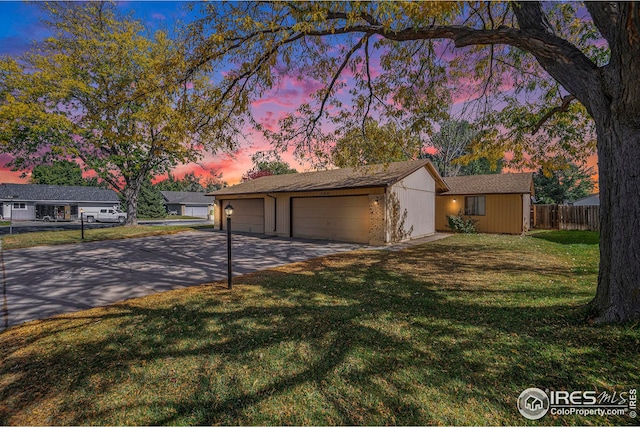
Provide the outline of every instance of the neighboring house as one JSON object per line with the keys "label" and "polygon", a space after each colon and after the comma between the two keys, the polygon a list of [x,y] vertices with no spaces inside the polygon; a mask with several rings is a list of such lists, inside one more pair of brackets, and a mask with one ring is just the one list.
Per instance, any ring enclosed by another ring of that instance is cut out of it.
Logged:
{"label": "neighboring house", "polygon": [[215,222],[218,227],[225,229],[224,207],[229,204],[233,205],[232,230],[277,236],[342,241],[378,245],[434,234],[436,229],[434,218],[437,193],[447,191],[448,187],[428,160],[416,160],[382,165],[371,165],[358,168],[351,168],[264,177],[209,193],[216,197]]}
{"label": "neighboring house", "polygon": [[214,198],[202,192],[170,191],[160,191],[164,199],[164,204],[168,213],[174,213],[177,215],[207,218],[213,208]]}
{"label": "neighboring house", "polygon": [[438,195],[436,203],[436,231],[451,231],[448,227],[447,216],[452,215],[461,215],[472,218],[476,221],[476,231],[490,233],[519,234],[529,231],[531,214],[531,199],[534,195],[533,178],[533,173],[510,173],[506,174],[494,174],[443,178],[450,190]]}
{"label": "neighboring house", "polygon": [[109,208],[120,205],[120,201],[115,191],[96,187],[45,185],[39,184],[0,184],[0,200],[2,204],[2,217],[9,220],[13,215],[13,220],[40,220],[44,219],[59,220],[74,220],[79,218],[79,209],[92,210],[103,208]]}
{"label": "neighboring house", "polygon": [[574,206],[599,206],[600,204],[599,197],[599,193],[598,193],[579,199],[570,204]]}

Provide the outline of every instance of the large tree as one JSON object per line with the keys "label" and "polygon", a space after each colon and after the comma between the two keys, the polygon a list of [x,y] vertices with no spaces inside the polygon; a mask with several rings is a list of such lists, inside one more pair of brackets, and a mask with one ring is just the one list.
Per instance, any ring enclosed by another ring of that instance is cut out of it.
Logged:
{"label": "large tree", "polygon": [[[491,2],[304,2],[203,4],[206,16],[193,26],[194,53],[191,69],[227,70],[219,94],[210,103],[220,106],[232,99],[233,111],[238,111],[281,82],[282,76],[294,74],[323,84],[299,110],[281,121],[281,134],[273,140],[284,148],[292,143],[299,154],[325,153],[332,138],[323,122],[339,128],[347,121],[363,120],[373,113],[411,122],[417,128],[428,128],[433,121],[441,119],[454,94],[480,100],[476,113],[486,113],[494,134],[484,145],[514,149],[516,162],[547,155],[587,156],[590,150],[590,127],[597,137],[601,215],[600,266],[597,293],[592,305],[597,322],[620,322],[640,319],[640,38],[640,7],[634,2],[543,3],[534,1],[505,3]],[[345,88],[352,94],[349,108],[344,108]]]}
{"label": "large tree", "polygon": [[15,157],[12,164],[16,169],[27,169],[36,164],[58,158],[79,158],[86,169],[95,171],[99,177],[122,195],[126,203],[129,225],[137,224],[137,200],[143,181],[153,175],[165,173],[177,164],[195,161],[201,157],[203,150],[212,150],[235,145],[224,129],[237,127],[241,122],[218,117],[206,101],[206,93],[216,90],[208,77],[196,71],[186,80],[177,78],[185,75],[184,49],[162,30],[150,35],[142,23],[120,13],[114,3],[90,2],[54,2],[42,4],[48,18],[46,23],[52,35],[28,53],[18,58],[3,58],[0,62],[0,141]]}

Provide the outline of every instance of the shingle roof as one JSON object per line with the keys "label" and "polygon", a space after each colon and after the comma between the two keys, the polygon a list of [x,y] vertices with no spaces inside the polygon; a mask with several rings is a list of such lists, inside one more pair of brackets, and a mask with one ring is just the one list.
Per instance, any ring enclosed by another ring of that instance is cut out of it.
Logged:
{"label": "shingle roof", "polygon": [[533,193],[532,186],[533,173],[508,173],[506,174],[494,174],[450,177],[443,178],[450,190],[442,195],[485,194]]}
{"label": "shingle roof", "polygon": [[44,184],[7,184],[0,184],[0,200],[7,200],[12,199],[23,201],[65,201],[69,202],[76,201],[109,202],[120,203],[118,196],[113,190],[94,187],[76,186],[42,185]]}
{"label": "shingle roof", "polygon": [[599,193],[596,193],[589,196],[576,200],[572,203],[575,206],[590,206],[599,205],[600,201],[599,197]]}
{"label": "shingle roof", "polygon": [[369,165],[357,168],[346,168],[323,171],[267,176],[215,191],[208,194],[217,196],[224,195],[293,192],[329,190],[353,188],[382,187],[390,186],[423,167],[427,168],[436,181],[436,188],[441,191],[446,191],[447,187],[431,163],[427,160],[413,160],[409,161],[375,165]]}
{"label": "shingle roof", "polygon": [[160,191],[166,203],[185,204],[211,204],[214,202],[213,197],[207,195],[203,192],[172,191]]}

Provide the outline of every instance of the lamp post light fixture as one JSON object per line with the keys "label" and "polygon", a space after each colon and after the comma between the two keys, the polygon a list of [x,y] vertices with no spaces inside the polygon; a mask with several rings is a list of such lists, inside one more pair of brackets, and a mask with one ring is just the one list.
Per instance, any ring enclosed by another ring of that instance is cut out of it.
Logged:
{"label": "lamp post light fixture", "polygon": [[232,205],[228,204],[224,209],[224,211],[227,217],[226,227],[227,229],[227,252],[228,258],[227,256],[228,272],[228,289],[232,289],[232,268],[231,235],[231,217],[233,213],[233,209]]}
{"label": "lamp post light fixture", "polygon": [[81,207],[80,211],[81,223],[81,239],[84,240],[84,211]]}

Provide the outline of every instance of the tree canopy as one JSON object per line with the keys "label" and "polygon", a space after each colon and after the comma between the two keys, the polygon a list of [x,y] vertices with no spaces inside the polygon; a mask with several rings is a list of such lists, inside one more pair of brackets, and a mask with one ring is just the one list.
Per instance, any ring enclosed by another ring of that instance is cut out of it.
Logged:
{"label": "tree canopy", "polygon": [[336,141],[330,152],[331,162],[337,167],[357,167],[368,164],[376,164],[413,159],[420,157],[424,143],[418,134],[408,129],[400,129],[396,123],[391,122],[381,126],[378,122],[372,119],[367,119],[363,127],[357,125],[351,128],[346,128],[343,135]]}
{"label": "tree canopy", "polygon": [[227,182],[222,179],[222,173],[213,173],[212,176],[205,178],[204,180],[193,172],[189,172],[180,179],[169,173],[167,178],[156,183],[155,186],[158,190],[169,191],[211,192],[228,186]]}
{"label": "tree canopy", "polygon": [[293,168],[286,162],[281,159],[276,153],[270,152],[258,152],[252,156],[253,167],[243,175],[242,180],[244,182],[266,176],[286,174],[297,173],[297,170]]}
{"label": "tree canopy", "polygon": [[34,184],[62,185],[77,186],[100,186],[99,182],[95,177],[91,178],[84,178],[81,167],[77,163],[67,160],[54,161],[50,164],[40,164],[35,166],[31,173],[30,182]]}
{"label": "tree canopy", "polygon": [[225,71],[220,90],[210,100],[212,106],[232,113],[250,109],[251,103],[282,82],[286,75],[320,83],[307,102],[280,121],[280,132],[265,132],[279,149],[293,147],[298,155],[327,160],[333,144],[354,122],[365,124],[369,116],[381,121],[399,121],[417,131],[431,132],[434,123],[448,118],[447,106],[455,99],[468,99],[463,108],[483,120],[481,150],[514,152],[513,164],[539,164],[545,159],[562,156],[578,162],[592,154],[597,142],[601,207],[601,251],[598,289],[592,305],[595,320],[605,322],[640,321],[640,194],[640,67],[640,10],[634,2],[543,3],[539,2],[319,2],[282,2],[202,3],[205,16],[191,27],[191,70]]}
{"label": "tree canopy", "polygon": [[241,125],[241,122],[219,118],[210,108],[205,95],[216,90],[209,78],[201,72],[194,72],[185,80],[184,46],[171,39],[165,31],[157,31],[150,36],[142,23],[119,13],[113,3],[91,2],[87,3],[54,2],[43,4],[48,17],[47,25],[53,35],[20,58],[3,58],[0,62],[0,140],[15,157],[12,164],[18,170],[58,158],[79,158],[86,169],[95,171],[100,179],[122,194],[128,207],[128,223],[136,224],[137,199],[142,183],[150,176],[167,172],[177,164],[199,160],[204,150],[214,150],[234,146],[235,141],[227,137],[226,129]]}
{"label": "tree canopy", "polygon": [[536,197],[538,203],[551,204],[562,204],[566,202],[571,202],[587,196],[591,194],[594,188],[594,184],[591,178],[594,169],[584,166],[581,167],[572,163],[561,168],[550,170],[545,170],[541,167],[534,175],[534,184]]}

